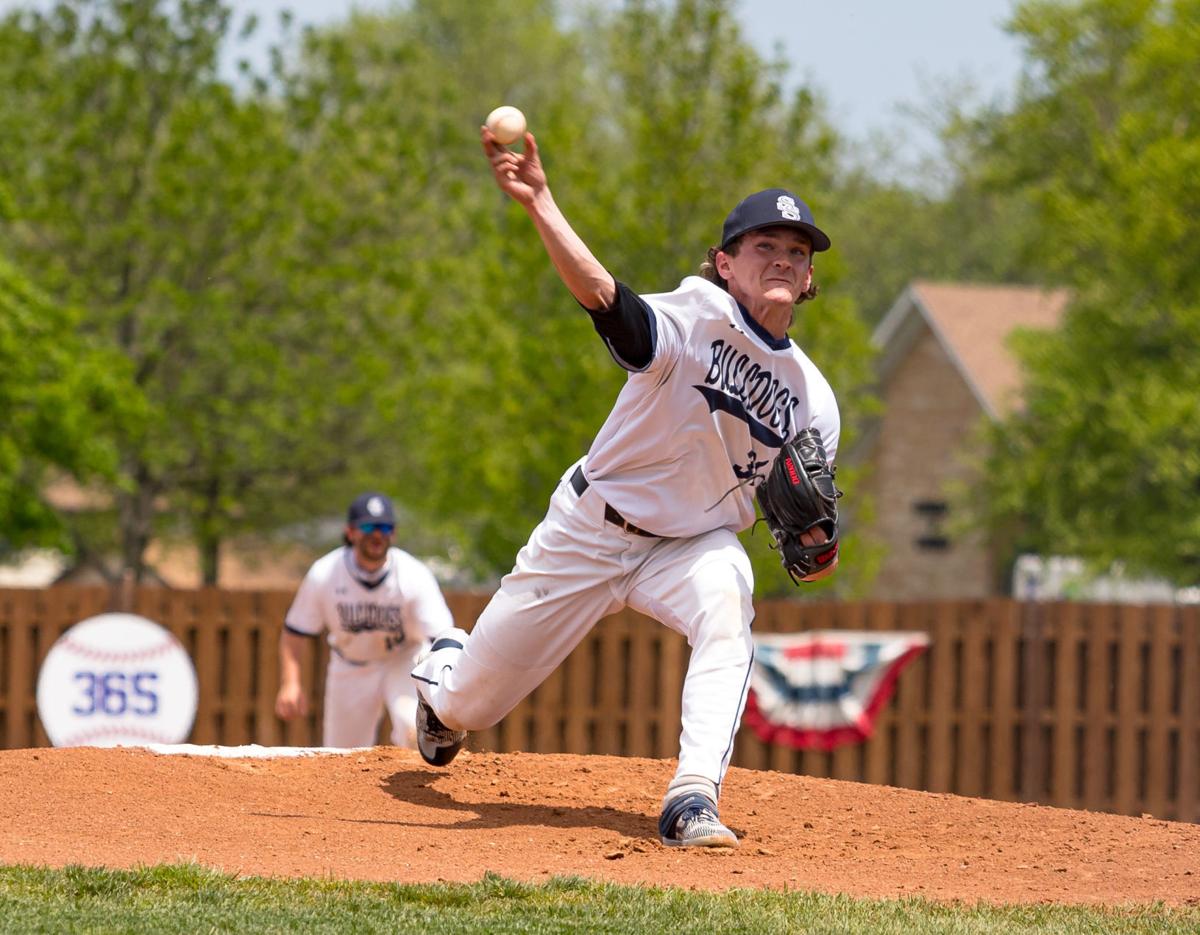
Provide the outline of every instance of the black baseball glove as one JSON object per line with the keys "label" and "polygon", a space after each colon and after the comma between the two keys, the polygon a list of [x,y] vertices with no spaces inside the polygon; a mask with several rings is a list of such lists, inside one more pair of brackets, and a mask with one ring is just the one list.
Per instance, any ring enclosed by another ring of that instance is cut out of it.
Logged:
{"label": "black baseball glove", "polygon": [[[836,468],[830,466],[818,429],[804,429],[779,450],[767,478],[756,488],[756,496],[784,567],[795,583],[830,566],[836,560],[838,549],[837,500],[843,495],[834,482]],[[823,530],[828,540],[817,545],[803,545],[801,534],[815,529]]]}

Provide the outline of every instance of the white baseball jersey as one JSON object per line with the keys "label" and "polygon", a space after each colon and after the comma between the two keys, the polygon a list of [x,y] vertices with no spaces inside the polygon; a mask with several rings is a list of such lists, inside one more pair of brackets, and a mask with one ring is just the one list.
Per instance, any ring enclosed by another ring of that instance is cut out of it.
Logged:
{"label": "white baseball jersey", "polygon": [[373,583],[356,565],[352,549],[345,545],[321,557],[310,567],[286,616],[285,627],[296,634],[315,636],[327,630],[329,645],[335,653],[347,662],[360,664],[395,659],[414,661],[425,641],[434,634],[453,626],[453,620],[434,575],[418,559],[398,548],[389,548],[384,574]]}
{"label": "white baseball jersey", "polygon": [[[614,358],[631,373],[581,467],[590,484],[577,483],[572,465],[553,494],[548,510],[470,634],[455,629],[412,671],[419,690],[445,725],[472,731],[497,723],[557,667],[600,618],[628,606],[683,634],[693,649],[682,697],[679,763],[667,795],[699,790],[715,799],[730,759],[749,683],[752,656],[753,570],[736,533],[755,521],[753,488],[764,479],[778,450],[802,428],[818,428],[832,462],[840,435],[840,418],[832,389],[813,363],[788,338],[774,339],[724,290],[698,277],[687,277],[674,292],[640,296],[650,309],[649,334],[653,355],[644,368],[633,367],[605,337]],[[608,506],[649,534],[642,535],[612,521]]]}
{"label": "white baseball jersey", "polygon": [[[600,496],[631,522],[663,537],[687,537],[721,527],[737,532],[755,522],[753,488],[764,479],[777,452],[799,429],[818,428],[831,464],[836,456],[841,420],[832,388],[810,359],[789,338],[776,339],[751,318],[728,292],[700,277],[689,276],[671,293],[642,295],[652,311],[657,350],[647,368],[632,372],[587,455],[585,474]],[[610,351],[621,366],[629,367],[610,346]]]}

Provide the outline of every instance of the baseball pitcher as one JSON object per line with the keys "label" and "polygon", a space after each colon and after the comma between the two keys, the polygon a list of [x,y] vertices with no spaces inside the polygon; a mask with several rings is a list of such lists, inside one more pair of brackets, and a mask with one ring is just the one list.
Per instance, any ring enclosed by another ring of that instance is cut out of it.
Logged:
{"label": "baseball pitcher", "polygon": [[497,185],[526,210],[560,278],[588,315],[627,381],[586,456],[566,469],[544,516],[470,634],[458,629],[439,635],[412,673],[419,689],[418,747],[427,762],[443,766],[458,753],[467,731],[491,727],[548,676],[601,618],[628,605],[686,636],[692,650],[684,686],[678,767],[664,797],[658,831],[663,845],[737,847],[737,838],[718,818],[718,797],[747,695],[752,657],[752,568],[736,534],[756,521],[755,497],[772,508],[766,517],[788,572],[803,581],[829,575],[837,565],[836,490],[831,479],[841,425],[834,394],[815,364],[788,336],[796,304],[814,296],[812,256],[831,245],[803,201],[784,188],[756,192],[734,207],[698,276],[689,276],[672,292],[639,295],[608,273],[568,223],[551,194],[533,134],[525,133],[523,152],[509,150],[484,126],[480,137]]}

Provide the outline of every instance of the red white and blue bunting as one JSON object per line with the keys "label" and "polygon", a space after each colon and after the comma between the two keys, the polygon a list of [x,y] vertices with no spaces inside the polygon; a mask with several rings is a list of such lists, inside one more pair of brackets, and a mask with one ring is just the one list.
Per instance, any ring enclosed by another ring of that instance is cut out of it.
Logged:
{"label": "red white and blue bunting", "polygon": [[879,713],[891,699],[899,673],[929,646],[929,636],[921,632],[894,632],[825,630],[785,634],[757,635],[750,690],[744,720],[763,741],[803,749],[831,750],[842,745],[862,742],[871,736]]}

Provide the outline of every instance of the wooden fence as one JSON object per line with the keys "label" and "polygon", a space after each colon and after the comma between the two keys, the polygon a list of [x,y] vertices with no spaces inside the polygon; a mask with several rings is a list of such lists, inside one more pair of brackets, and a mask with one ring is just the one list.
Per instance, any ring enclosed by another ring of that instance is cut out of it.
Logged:
{"label": "wooden fence", "polygon": [[[738,736],[734,765],[975,796],[1194,821],[1200,820],[1200,607],[1035,603],[993,600],[950,603],[838,603],[764,602],[759,604],[756,632],[833,629],[928,632],[932,647],[900,675],[895,696],[879,718],[875,735],[864,743],[822,753],[764,744],[746,728]],[[674,632],[629,611],[604,620],[552,676],[496,727],[470,736],[470,748],[671,757],[677,753],[680,695],[688,647]],[[283,724],[273,714],[279,627],[292,593],[142,588],[126,596],[123,608],[159,622],[173,632],[193,655],[201,690],[192,743],[318,746],[325,651],[313,652],[304,675],[313,692],[313,712],[307,719]],[[63,588],[0,591],[0,748],[47,746],[34,697],[38,669],[57,636],[75,622],[114,608],[113,594],[104,588]],[[457,622],[469,629],[487,598],[462,594],[447,596]]]}

